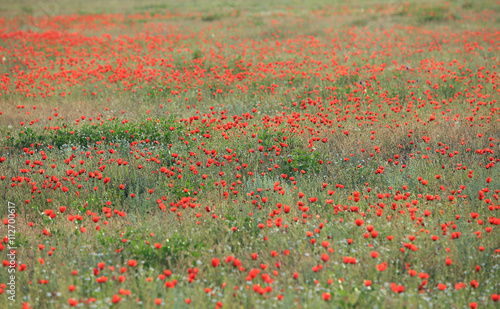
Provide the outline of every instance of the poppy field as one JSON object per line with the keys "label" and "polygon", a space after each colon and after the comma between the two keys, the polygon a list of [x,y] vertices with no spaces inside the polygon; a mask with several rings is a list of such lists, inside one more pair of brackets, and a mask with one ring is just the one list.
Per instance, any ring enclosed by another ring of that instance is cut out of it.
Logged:
{"label": "poppy field", "polygon": [[163,2],[140,5],[128,0],[108,6],[93,0],[79,6],[72,1],[49,2],[52,14],[37,1],[26,7],[11,1],[0,5],[0,220],[0,308],[498,308],[500,300],[500,1],[332,2],[329,6],[319,1],[278,1],[272,5],[248,1],[201,3],[195,1]]}

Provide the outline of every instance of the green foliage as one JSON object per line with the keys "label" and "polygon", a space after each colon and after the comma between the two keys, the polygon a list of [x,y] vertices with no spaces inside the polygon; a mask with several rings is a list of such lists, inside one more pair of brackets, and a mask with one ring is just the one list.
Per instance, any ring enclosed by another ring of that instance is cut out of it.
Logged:
{"label": "green foliage", "polygon": [[202,56],[201,51],[198,49],[197,49],[193,52],[192,56],[192,60],[200,59]]}
{"label": "green foliage", "polygon": [[432,22],[442,22],[446,20],[450,17],[449,7],[444,5],[426,6],[417,6],[416,4],[412,4],[404,7],[404,9],[398,13],[398,15],[408,17],[414,18],[420,24]]}
{"label": "green foliage", "polygon": [[204,251],[207,246],[200,240],[193,241],[175,232],[172,237],[167,238],[165,242],[160,249],[155,248],[153,244],[145,242],[147,241],[134,229],[129,229],[124,235],[129,241],[126,246],[126,249],[130,252],[130,256],[133,258],[144,262],[144,267],[176,267],[178,262],[191,258],[196,259],[201,257]]}
{"label": "green foliage", "polygon": [[303,170],[308,171],[308,173],[318,174],[324,170],[324,167],[320,164],[319,160],[326,160],[327,156],[317,151],[312,152],[298,148],[294,148],[288,156],[292,161],[292,163],[284,162],[280,168],[283,174],[292,175]]}
{"label": "green foliage", "polygon": [[24,12],[26,14],[32,14],[33,12],[33,8],[31,7],[26,6],[22,6],[21,8],[22,12]]}
{"label": "green foliage", "polygon": [[29,244],[29,240],[27,239],[26,235],[21,234],[20,232],[16,232],[15,235],[13,243],[9,243],[9,246],[17,248],[21,248],[28,244]]}
{"label": "green foliage", "polygon": [[211,22],[220,20],[227,16],[227,15],[220,13],[204,13],[201,18],[202,21],[207,22]]}
{"label": "green foliage", "polygon": [[163,11],[168,8],[168,5],[164,3],[160,4],[151,4],[138,6],[134,6],[134,9],[142,11],[159,11],[159,12]]}
{"label": "green foliage", "polygon": [[449,15],[448,9],[444,7],[438,6],[435,7],[427,8],[422,9],[419,13],[418,21],[421,23],[434,22],[441,22],[445,20]]}
{"label": "green foliage", "polygon": [[46,139],[46,136],[42,135],[39,131],[36,131],[31,128],[26,128],[22,131],[19,131],[18,134],[17,139],[12,137],[6,141],[9,146],[15,146],[13,147],[19,148],[30,147],[31,144],[43,143]]}
{"label": "green foliage", "polygon": [[142,141],[148,143],[168,144],[175,140],[177,136],[176,128],[178,127],[173,118],[162,117],[154,121],[149,118],[144,120],[135,122],[121,121],[117,119],[99,124],[83,124],[77,127],[63,124],[59,129],[55,130],[36,131],[31,128],[26,128],[18,132],[16,137],[12,137],[7,140],[8,145],[17,148],[31,147],[31,144],[39,144],[51,145],[58,148],[76,145],[86,147],[94,145],[98,142],[129,143]]}

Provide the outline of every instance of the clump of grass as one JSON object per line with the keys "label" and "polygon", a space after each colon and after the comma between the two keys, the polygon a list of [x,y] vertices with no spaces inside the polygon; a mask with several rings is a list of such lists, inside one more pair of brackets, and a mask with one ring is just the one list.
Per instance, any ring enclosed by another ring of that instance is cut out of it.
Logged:
{"label": "clump of grass", "polygon": [[442,22],[446,20],[449,16],[449,10],[446,8],[442,6],[434,6],[436,7],[425,8],[421,9],[418,13],[418,19],[419,23],[438,22]]}
{"label": "clump of grass", "polygon": [[201,16],[201,20],[205,22],[211,22],[218,21],[228,16],[226,14],[218,13],[205,13]]}
{"label": "clump of grass", "polygon": [[412,4],[408,5],[405,5],[403,9],[395,15],[401,16],[408,17],[413,19],[419,24],[434,22],[444,22],[451,17],[450,10],[448,6],[441,5],[429,6],[425,6],[417,4]]}

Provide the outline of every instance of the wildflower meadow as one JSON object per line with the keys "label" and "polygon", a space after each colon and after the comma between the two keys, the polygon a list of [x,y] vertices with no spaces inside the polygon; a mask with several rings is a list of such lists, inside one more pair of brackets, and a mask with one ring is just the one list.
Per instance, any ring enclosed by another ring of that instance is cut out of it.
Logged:
{"label": "wildflower meadow", "polygon": [[498,308],[500,300],[500,1],[317,1],[194,1],[5,0],[0,3],[0,257],[0,308],[486,308]]}

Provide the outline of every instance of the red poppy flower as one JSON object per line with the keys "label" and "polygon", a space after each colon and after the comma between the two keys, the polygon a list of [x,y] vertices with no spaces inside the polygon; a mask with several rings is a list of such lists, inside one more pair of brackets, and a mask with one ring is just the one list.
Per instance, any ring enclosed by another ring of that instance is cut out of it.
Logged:
{"label": "red poppy flower", "polygon": [[121,297],[117,296],[119,295],[114,294],[112,298],[112,303],[113,303],[115,304],[120,302],[121,301]]}
{"label": "red poppy flower", "polygon": [[214,266],[214,268],[218,266],[220,262],[221,261],[217,258],[213,258],[211,264],[213,268]]}
{"label": "red poppy flower", "polygon": [[130,260],[129,260],[127,264],[128,264],[129,267],[133,267],[137,266],[137,261],[132,259]]}

